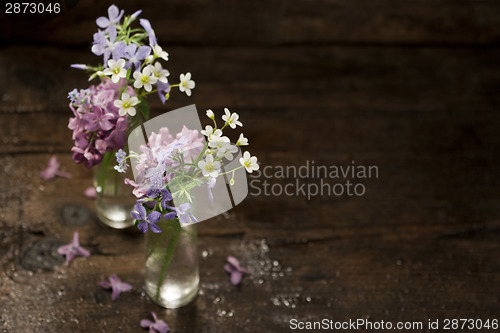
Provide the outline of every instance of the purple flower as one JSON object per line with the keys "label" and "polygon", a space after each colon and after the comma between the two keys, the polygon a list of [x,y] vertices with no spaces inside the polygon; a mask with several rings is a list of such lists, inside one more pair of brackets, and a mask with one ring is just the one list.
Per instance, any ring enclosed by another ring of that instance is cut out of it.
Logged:
{"label": "purple flower", "polygon": [[157,41],[154,30],[153,30],[149,21],[150,20],[144,19],[140,19],[139,21],[147,33],[149,38],[149,42],[151,46],[155,46],[157,43]]}
{"label": "purple flower", "polygon": [[157,211],[153,211],[148,215],[146,216],[147,213],[145,208],[141,204],[137,203],[134,207],[134,211],[130,212],[134,219],[141,221],[137,224],[137,228],[144,233],[148,231],[148,227],[155,233],[159,233],[163,231],[155,224],[159,221],[161,217],[161,213]]}
{"label": "purple flower", "polygon": [[167,209],[167,202],[173,200],[173,198],[171,194],[168,190],[169,189],[164,189],[162,190],[161,191],[162,198],[161,203],[161,205],[163,209]]}
{"label": "purple flower", "polygon": [[59,171],[60,165],[58,161],[56,156],[52,156],[49,160],[48,165],[46,169],[41,171],[40,173],[40,177],[46,181],[52,180],[53,179],[57,176],[65,178],[71,178],[71,174],[66,172]]}
{"label": "purple flower", "polygon": [[189,203],[186,203],[182,204],[178,207],[173,207],[165,205],[165,208],[170,208],[168,209],[174,210],[174,212],[170,212],[164,215],[164,218],[168,219],[172,219],[176,217],[176,215],[179,219],[180,223],[185,224],[198,222],[198,221],[189,210],[190,210],[191,207]]}
{"label": "purple flower", "polygon": [[158,81],[156,85],[157,85],[158,94],[160,99],[163,104],[165,104],[166,99],[165,95],[170,92],[170,87],[169,83],[164,83],[160,81]]}
{"label": "purple flower", "polygon": [[75,256],[89,257],[90,256],[90,252],[79,245],[79,236],[78,232],[75,231],[73,237],[72,242],[66,245],[64,245],[58,248],[57,252],[62,255],[65,255],[66,259],[66,265],[68,266]]}
{"label": "purple flower", "polygon": [[[111,82],[109,79],[104,79],[104,81],[96,87],[92,86],[88,90],[83,90],[77,95],[75,91],[71,92],[70,96],[77,97],[74,103],[69,104],[70,109],[73,111],[74,117],[70,118],[68,126],[73,132],[74,147],[72,148],[73,154],[73,160],[77,163],[83,163],[88,169],[101,161],[103,156],[107,151],[120,149],[124,147],[127,139],[127,134],[128,116],[120,116],[118,112],[120,110],[114,105],[114,101],[120,98],[119,84]],[[125,91],[131,96],[136,95],[132,87],[127,87]],[[126,87],[126,82],[124,78],[120,83],[121,87]]]}
{"label": "purple flower", "polygon": [[162,163],[155,167],[152,167],[147,170],[145,174],[145,178],[150,181],[149,182],[152,189],[159,189],[163,187],[164,183],[163,176],[166,169],[166,165]]}
{"label": "purple flower", "polygon": [[118,24],[120,20],[124,13],[124,10],[119,11],[118,7],[115,5],[111,5],[108,9],[108,14],[109,18],[103,17],[99,17],[96,21],[97,25],[101,28],[106,28],[112,25]]}
{"label": "purple flower", "polygon": [[136,44],[133,43],[125,47],[124,52],[125,53],[125,57],[129,59],[126,63],[126,68],[131,68],[133,63],[136,69],[140,69],[141,65],[141,60],[145,59],[149,56],[151,52],[151,48],[148,46],[140,46],[138,49]]}
{"label": "purple flower", "polygon": [[142,10],[138,10],[131,15],[131,19],[136,19],[142,12]]}
{"label": "purple flower", "polygon": [[228,256],[227,259],[228,263],[224,266],[225,271],[231,275],[230,278],[231,282],[233,285],[237,285],[241,282],[243,274],[243,273],[247,274],[251,274],[251,272],[244,268],[240,267],[239,262],[236,258],[232,256]]}
{"label": "purple flower", "polygon": [[85,125],[85,130],[92,131],[100,130],[107,131],[113,128],[113,124],[111,122],[114,118],[113,113],[105,113],[103,108],[99,106],[94,106],[92,109],[93,112],[88,114],[86,118],[87,122],[86,127]]}
{"label": "purple flower", "polygon": [[162,320],[158,320],[157,315],[153,312],[152,311],[152,315],[154,319],[154,322],[150,321],[151,320],[145,319],[141,320],[140,325],[141,327],[145,328],[149,328],[149,333],[156,333],[154,332],[161,333],[166,333],[170,330],[167,324]]}
{"label": "purple flower", "polygon": [[82,89],[79,91],[76,89],[74,89],[68,93],[68,98],[70,99],[71,103],[76,103],[80,105],[81,105],[82,101],[86,105],[88,105],[89,100],[88,98],[90,94],[91,93],[89,89]]}
{"label": "purple flower", "polygon": [[72,64],[69,66],[76,69],[87,70],[88,68],[88,66],[84,64]]}
{"label": "purple flower", "polygon": [[127,155],[125,151],[122,150],[124,149],[119,149],[116,154],[115,154],[118,165],[114,166],[114,169],[121,173],[125,173],[128,167],[127,163],[126,162],[126,157]]}
{"label": "purple flower", "polygon": [[121,292],[125,292],[129,291],[133,288],[130,284],[123,282],[118,278],[116,274],[112,274],[109,278],[109,282],[105,281],[100,281],[99,284],[102,287],[106,289],[112,289],[112,300],[115,302]]}
{"label": "purple flower", "polygon": [[126,44],[122,41],[116,42],[117,33],[115,25],[110,25],[107,30],[108,34],[106,36],[106,31],[99,31],[94,34],[94,41],[91,50],[94,54],[99,56],[104,54],[104,64],[108,64],[107,63],[112,54],[113,59],[117,59],[123,57],[125,53]]}

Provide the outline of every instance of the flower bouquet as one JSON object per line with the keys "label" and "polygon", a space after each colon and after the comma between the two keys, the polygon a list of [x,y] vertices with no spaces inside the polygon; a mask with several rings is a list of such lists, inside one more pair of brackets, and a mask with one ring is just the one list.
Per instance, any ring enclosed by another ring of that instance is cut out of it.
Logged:
{"label": "flower bouquet", "polygon": [[89,73],[89,81],[98,80],[97,84],[81,90],[75,89],[68,94],[70,101],[69,106],[73,114],[69,121],[68,128],[73,131],[74,145],[72,149],[74,162],[84,164],[88,169],[96,167],[94,181],[97,193],[96,207],[98,215],[103,222],[115,228],[122,228],[134,225],[129,213],[135,201],[124,189],[123,178],[113,167],[115,154],[119,149],[127,150],[127,137],[130,132],[149,118],[149,109],[146,97],[156,92],[162,103],[168,99],[173,87],[190,96],[195,85],[190,73],[180,74],[180,83],[170,84],[168,80],[170,73],[163,67],[169,56],[158,43],[155,33],[147,19],[140,19],[136,23],[141,11],[136,12],[126,17],[114,4],[108,8],[108,17],[99,17],[96,21],[99,28],[95,34],[91,51],[98,56],[102,56],[102,62],[95,66],[80,64],[70,65],[74,68],[85,70]]}
{"label": "flower bouquet", "polygon": [[[188,303],[196,294],[199,282],[196,249],[196,223],[230,209],[234,206],[227,200],[227,184],[234,188],[238,188],[238,181],[244,183],[243,189],[247,192],[245,170],[250,173],[258,169],[257,159],[246,152],[242,155],[239,147],[248,145],[248,140],[241,133],[235,145],[230,143],[230,139],[222,133],[228,127],[233,129],[242,125],[237,114],[225,109],[225,113],[222,117],[224,125],[218,128],[213,111],[208,110],[207,115],[213,122],[213,126],[207,126],[201,131],[170,121],[155,120],[156,123],[168,123],[169,127],[163,126],[152,132],[143,144],[134,146],[140,151],[131,151],[128,156],[123,150],[116,153],[117,164],[116,169],[123,173],[131,166],[136,180],[125,179],[125,182],[133,187],[132,192],[137,198],[137,203],[131,213],[139,230],[146,234],[146,293],[157,303],[165,307],[178,307]],[[233,190],[233,201],[237,203],[243,199],[246,193],[238,199],[237,191]],[[173,126],[182,129],[175,134],[170,133]],[[169,116],[170,112],[163,115]]]}

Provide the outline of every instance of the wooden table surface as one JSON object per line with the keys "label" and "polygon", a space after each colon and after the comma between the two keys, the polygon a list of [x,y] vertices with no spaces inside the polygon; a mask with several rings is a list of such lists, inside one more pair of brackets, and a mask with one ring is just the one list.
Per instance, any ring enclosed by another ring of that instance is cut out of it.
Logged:
{"label": "wooden table surface", "polygon": [[[294,0],[274,0],[245,2],[221,1],[120,1],[118,5],[129,13],[141,8],[152,23],[161,44],[170,54],[169,69],[173,77],[190,70],[197,85],[191,98],[176,93],[164,107],[153,97],[150,104],[156,115],[194,102],[201,114],[209,108],[220,114],[225,106],[240,114],[252,154],[258,155],[261,166],[301,166],[312,160],[317,165],[377,165],[378,178],[356,180],[367,188],[363,196],[332,195],[250,196],[237,208],[199,225],[200,293],[194,302],[178,310],[163,310],[149,301],[142,290],[144,271],[144,241],[142,233],[111,230],[98,222],[92,201],[83,196],[83,190],[92,184],[92,173],[71,161],[71,134],[68,128],[67,91],[88,86],[84,73],[68,68],[71,63],[96,63],[99,59],[89,52],[97,17],[105,14],[110,1],[64,1],[64,13],[53,16],[4,15],[1,21],[0,84],[0,332],[142,332],[138,322],[154,311],[176,332],[290,332],[290,320],[311,321],[326,319],[340,322],[365,318],[375,322],[422,321],[426,333],[428,320],[462,318],[500,320],[500,173],[500,65],[500,3],[493,1]],[[92,252],[90,259],[76,258],[68,268],[54,249],[67,242],[78,229],[82,245]],[[234,255],[254,273],[236,287],[231,285],[223,267],[227,255]],[[110,294],[96,284],[113,272],[135,288],[112,303]],[[37,175],[54,153],[73,178],[45,182]],[[285,185],[297,180],[270,178],[269,183]],[[319,184],[320,178],[298,179],[304,184]],[[473,332],[493,332],[483,328]]]}

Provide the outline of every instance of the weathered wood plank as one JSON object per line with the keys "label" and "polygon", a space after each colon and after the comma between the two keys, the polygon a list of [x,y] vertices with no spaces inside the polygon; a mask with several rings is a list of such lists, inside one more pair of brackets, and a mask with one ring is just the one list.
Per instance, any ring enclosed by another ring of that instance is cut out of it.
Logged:
{"label": "weathered wood plank", "polygon": [[[174,47],[170,49],[171,82],[175,82],[181,72],[191,71],[197,84],[191,99],[177,91],[173,93],[167,107],[171,109],[194,103],[200,108],[214,108],[228,106],[239,109],[270,108],[283,113],[290,106],[329,111],[346,108],[371,111],[438,111],[457,112],[463,110],[490,110],[500,103],[496,88],[499,81],[499,68],[496,61],[500,55],[500,49],[418,49],[394,47],[300,47],[278,48],[194,48]],[[97,63],[98,58],[86,52],[46,47],[37,49],[37,58],[32,58],[30,47],[9,47],[3,49],[0,55],[0,74],[9,80],[0,80],[0,112],[67,111],[67,92],[75,88],[84,88],[88,86],[85,73],[68,67],[72,63]],[[156,96],[150,96],[152,108],[160,108],[161,104]]]}
{"label": "weathered wood plank", "polygon": [[[328,43],[431,45],[482,45],[497,44],[500,40],[500,11],[495,1],[463,1],[459,0],[435,1],[402,1],[380,0],[370,1],[352,0],[288,1],[282,0],[243,2],[218,1],[208,2],[199,0],[188,2],[178,0],[165,2],[160,5],[152,0],[138,2],[129,0],[120,2],[119,6],[130,14],[139,9],[143,9],[143,16],[150,20],[161,42],[165,44],[216,45],[266,45]],[[77,46],[88,45],[92,40],[92,35],[97,29],[95,18],[106,14],[109,3],[94,0],[90,1],[64,1],[70,9],[63,15],[48,15],[43,18],[50,22],[41,26],[34,26],[41,18],[28,15],[6,15],[2,25],[3,38],[16,42],[22,40]]]}

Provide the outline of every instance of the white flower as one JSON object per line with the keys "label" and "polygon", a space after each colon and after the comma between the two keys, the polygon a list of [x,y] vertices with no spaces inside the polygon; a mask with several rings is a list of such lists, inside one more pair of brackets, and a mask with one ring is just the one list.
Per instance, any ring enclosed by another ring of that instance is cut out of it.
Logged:
{"label": "white flower", "polygon": [[217,157],[221,158],[224,157],[229,160],[233,160],[233,156],[232,154],[237,152],[238,151],[237,147],[230,144],[230,141],[228,137],[224,136],[222,137],[212,137],[209,142],[209,147],[215,149],[217,149],[217,154],[216,152]]}
{"label": "white flower", "polygon": [[152,63],[154,59],[154,56],[153,55],[149,55],[145,60],[145,63],[148,64]]}
{"label": "white flower", "polygon": [[[238,148],[234,145],[231,145],[227,146],[226,150],[222,156],[219,157],[223,157],[230,161],[232,161],[234,157],[233,154],[237,153],[238,152]],[[218,150],[217,155],[219,155],[219,151]]]}
{"label": "white flower", "polygon": [[195,87],[195,83],[192,79],[191,81],[191,73],[189,72],[184,75],[185,74],[180,74],[180,81],[179,89],[181,92],[185,92],[187,96],[191,96],[191,89],[194,89]]}
{"label": "white flower", "polygon": [[144,89],[149,93],[152,89],[152,84],[155,84],[158,80],[158,78],[153,75],[152,74],[151,68],[152,67],[148,66],[144,68],[142,73],[139,71],[134,72],[133,76],[136,81],[134,83],[134,87],[138,89],[144,86]]}
{"label": "white flower", "polygon": [[257,163],[257,157],[253,156],[252,157],[248,151],[246,151],[243,156],[239,161],[241,165],[243,165],[247,171],[247,172],[251,173],[255,170],[257,170],[259,169],[259,165]]}
{"label": "white flower", "polygon": [[206,111],[207,118],[208,116],[210,119],[214,119],[215,116],[214,115],[213,111],[210,109]]}
{"label": "white flower", "polygon": [[168,53],[165,51],[163,51],[160,45],[156,44],[155,46],[152,46],[153,52],[155,57],[157,58],[161,58],[165,60],[166,61],[168,61]]}
{"label": "white flower", "polygon": [[137,97],[130,97],[129,93],[124,92],[121,97],[121,100],[116,100],[114,101],[114,105],[119,108],[119,115],[122,116],[128,115],[132,116],[136,115],[136,109],[133,107],[139,103],[139,101]]}
{"label": "white flower", "polygon": [[170,74],[168,70],[162,68],[162,67],[161,63],[157,62],[153,65],[155,66],[149,65],[149,66],[152,73],[158,80],[159,81],[163,83],[168,83],[168,79],[167,78]]}
{"label": "white flower", "polygon": [[125,65],[125,61],[124,59],[120,59],[117,61],[110,59],[108,62],[108,68],[106,68],[103,72],[104,75],[111,75],[111,79],[113,83],[118,83],[119,80],[126,77],[127,71],[124,67]]}
{"label": "white flower", "polygon": [[224,109],[225,113],[225,115],[221,118],[233,129],[237,128],[236,127],[236,125],[241,126],[243,126],[241,122],[239,120],[238,122],[239,116],[237,113],[233,113],[231,114],[229,110],[226,108]]}
{"label": "white flower", "polygon": [[244,137],[243,133],[241,133],[237,142],[236,145],[241,146],[249,145],[248,144],[248,139]]}
{"label": "white flower", "polygon": [[213,127],[208,125],[207,125],[205,129],[200,131],[201,133],[202,134],[208,137],[211,135],[212,135],[213,131]]}
{"label": "white flower", "polygon": [[207,176],[211,177],[215,177],[214,178],[218,176],[221,165],[219,161],[214,161],[214,159],[212,155],[207,155],[206,159],[205,160],[198,163],[198,167],[202,170],[203,176],[207,177]]}
{"label": "white flower", "polygon": [[222,149],[226,149],[227,146],[230,145],[230,141],[228,137],[224,136],[215,136],[210,139],[209,140],[209,147],[212,148]]}
{"label": "white flower", "polygon": [[222,131],[219,129],[214,130],[212,127],[212,126],[207,125],[205,129],[201,131],[201,134],[206,135],[209,141],[212,140],[217,137],[221,137],[222,135]]}

